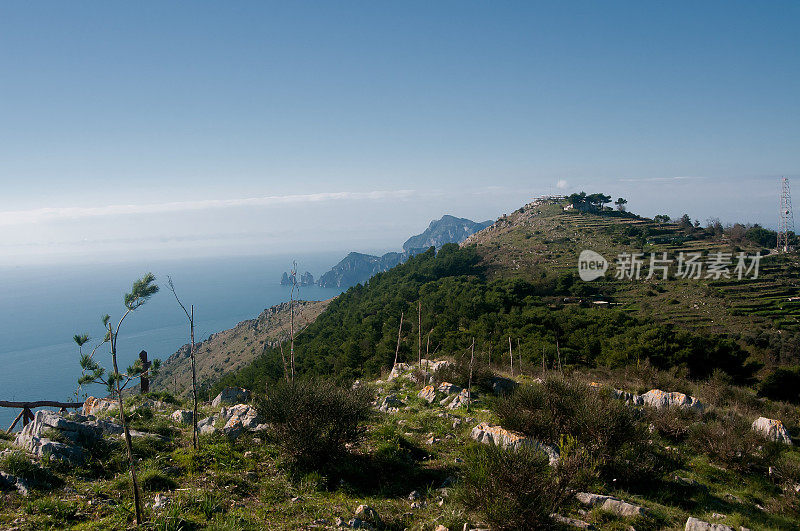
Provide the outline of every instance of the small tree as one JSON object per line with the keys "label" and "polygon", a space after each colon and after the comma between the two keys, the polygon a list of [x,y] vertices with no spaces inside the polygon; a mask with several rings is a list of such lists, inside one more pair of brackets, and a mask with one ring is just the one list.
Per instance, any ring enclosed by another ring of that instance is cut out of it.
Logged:
{"label": "small tree", "polygon": [[[83,354],[82,347],[89,341],[90,337],[86,334],[75,334],[73,337],[74,342],[79,346],[79,354],[82,358]],[[81,384],[79,383],[76,389],[75,396],[76,400],[80,400]]]}
{"label": "small tree", "polygon": [[[154,359],[150,368],[145,367],[139,358],[123,373],[119,372],[117,358],[117,343],[119,331],[123,322],[129,314],[139,308],[159,289],[155,283],[155,278],[152,273],[148,273],[133,283],[131,292],[124,295],[124,304],[126,309],[115,327],[111,321],[111,317],[107,314],[102,317],[102,322],[106,332],[102,341],[93,350],[90,354],[81,354],[80,363],[84,374],[79,380],[80,385],[91,383],[100,383],[106,385],[111,396],[117,398],[119,407],[119,416],[123,429],[134,498],[135,514],[135,522],[138,527],[142,522],[141,502],[136,475],[135,463],[130,432],[124,409],[122,392],[133,379],[147,373],[152,376],[156,373],[160,365],[160,360]],[[109,344],[113,371],[107,374],[105,369],[93,358],[100,345]]]}
{"label": "small tree", "polygon": [[628,202],[627,200],[621,197],[614,202],[614,203],[618,211],[623,212],[627,211],[626,210],[626,206],[625,206]]}
{"label": "small tree", "polygon": [[177,295],[172,279],[168,276],[168,283],[169,287],[188,320],[190,337],[190,354],[192,374],[193,410],[192,422],[193,426],[193,435],[192,440],[194,449],[197,450],[199,446],[198,439],[198,430],[197,426],[198,418],[198,399],[196,373],[195,350],[194,321],[194,316],[193,305],[190,306],[190,310],[188,311]]}

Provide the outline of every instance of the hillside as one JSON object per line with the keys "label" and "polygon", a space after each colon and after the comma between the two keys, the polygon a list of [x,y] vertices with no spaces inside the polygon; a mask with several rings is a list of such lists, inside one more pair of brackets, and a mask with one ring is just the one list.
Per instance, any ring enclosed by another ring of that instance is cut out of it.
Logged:
{"label": "hillside", "polygon": [[773,327],[797,333],[800,329],[800,300],[795,300],[800,294],[800,260],[797,253],[767,256],[761,259],[758,279],[681,279],[672,274],[667,280],[646,279],[650,254],[668,253],[669,258],[676,258],[679,252],[701,252],[705,257],[718,251],[734,255],[739,252],[768,254],[769,250],[746,238],[733,239],[723,232],[671,223],[659,223],[652,220],[615,212],[595,214],[564,210],[562,205],[546,201],[535,201],[502,218],[493,226],[472,236],[463,242],[463,246],[475,245],[490,278],[521,278],[535,283],[564,276],[568,282],[576,279],[578,254],[585,249],[595,250],[612,263],[619,253],[642,252],[645,260],[641,280],[615,279],[609,270],[605,277],[589,283],[575,281],[572,293],[590,300],[602,300],[619,303],[620,308],[656,321],[672,323],[694,330],[706,330],[719,333],[768,333]]}
{"label": "hillside", "polygon": [[[266,349],[276,346],[289,337],[290,319],[289,303],[283,303],[264,310],[257,318],[243,321],[233,328],[213,334],[207,339],[196,343],[196,368],[198,385],[201,390],[207,390],[211,384],[225,374],[242,368],[250,363]],[[191,387],[191,368],[189,344],[186,344],[164,361],[160,371],[151,384],[154,389],[168,390],[177,396],[189,394]],[[318,316],[329,304],[329,300],[315,302],[297,301],[295,308],[295,323],[299,330],[315,320]]]}
{"label": "hillside", "polygon": [[377,273],[388,270],[412,256],[431,247],[439,248],[443,245],[449,243],[459,243],[472,234],[491,225],[491,221],[477,223],[465,218],[459,218],[449,215],[445,215],[441,219],[431,221],[428,227],[423,233],[410,237],[403,245],[403,252],[390,252],[380,256],[351,252],[329,271],[320,277],[318,284],[323,287],[349,287],[360,283],[364,283]]}

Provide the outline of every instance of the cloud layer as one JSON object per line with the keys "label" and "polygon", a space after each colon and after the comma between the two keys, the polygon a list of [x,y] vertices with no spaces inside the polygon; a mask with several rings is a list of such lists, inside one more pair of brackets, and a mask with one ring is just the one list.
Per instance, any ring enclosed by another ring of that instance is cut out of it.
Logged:
{"label": "cloud layer", "polygon": [[327,202],[352,200],[357,201],[372,201],[409,199],[417,193],[413,190],[386,190],[382,191],[356,192],[330,192],[310,194],[278,195],[246,198],[184,201],[144,204],[121,204],[90,207],[46,207],[34,209],[0,212],[0,226],[20,225],[62,220],[124,215],[139,215],[161,213],[168,213],[240,207],[260,207],[274,205]]}

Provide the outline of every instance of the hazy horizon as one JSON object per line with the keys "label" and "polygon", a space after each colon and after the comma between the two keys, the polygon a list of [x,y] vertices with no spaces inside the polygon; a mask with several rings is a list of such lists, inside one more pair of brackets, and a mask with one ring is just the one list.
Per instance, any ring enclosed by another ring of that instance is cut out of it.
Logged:
{"label": "hazy horizon", "polygon": [[75,5],[45,2],[0,6],[0,63],[5,79],[0,89],[0,186],[0,265],[300,253],[308,251],[390,251],[446,213],[479,221],[509,213],[539,195],[587,191],[627,198],[629,210],[650,217],[659,214],[776,226],[780,176],[799,177],[800,49],[795,45],[794,24],[800,9],[797,3],[714,2],[644,6],[635,2],[550,4],[437,2],[302,4],[243,2],[234,5],[160,3]]}

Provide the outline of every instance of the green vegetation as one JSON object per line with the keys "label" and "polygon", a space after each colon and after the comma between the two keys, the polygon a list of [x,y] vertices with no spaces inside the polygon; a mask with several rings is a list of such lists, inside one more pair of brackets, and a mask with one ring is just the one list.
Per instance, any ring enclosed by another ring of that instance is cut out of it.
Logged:
{"label": "green vegetation", "polygon": [[[418,299],[423,309],[422,330],[425,341],[430,333],[431,351],[455,353],[458,360],[474,336],[480,357],[495,365],[508,363],[508,338],[512,337],[519,365],[533,367],[555,364],[559,353],[563,365],[619,367],[648,360],[656,367],[685,367],[692,377],[702,378],[719,368],[740,379],[749,377],[756,366],[747,363],[748,354],[735,341],[718,334],[695,334],[672,325],[648,322],[622,310],[564,305],[553,306],[552,297],[569,293],[575,280],[565,276],[536,283],[520,279],[488,279],[475,248],[446,245],[437,254],[432,249],[387,272],[374,276],[367,285],[354,287],[330,303],[328,309],[296,339],[297,373],[308,375],[334,375],[342,381],[378,375],[393,363],[400,313],[414,314]],[[280,349],[272,348],[240,372],[224,376],[215,386],[215,391],[230,385],[259,389],[283,377]],[[399,361],[414,361],[417,357],[414,341],[404,341],[400,349]],[[404,321],[404,336],[414,338],[419,333],[413,319]]]}
{"label": "green vegetation", "polygon": [[372,394],[367,388],[346,389],[336,386],[331,380],[297,380],[289,382],[280,381],[269,389],[269,393],[257,399],[257,409],[271,428],[270,434],[281,449],[283,454],[299,470],[321,470],[346,454],[346,446],[357,442],[363,432],[363,423],[369,417]]}

